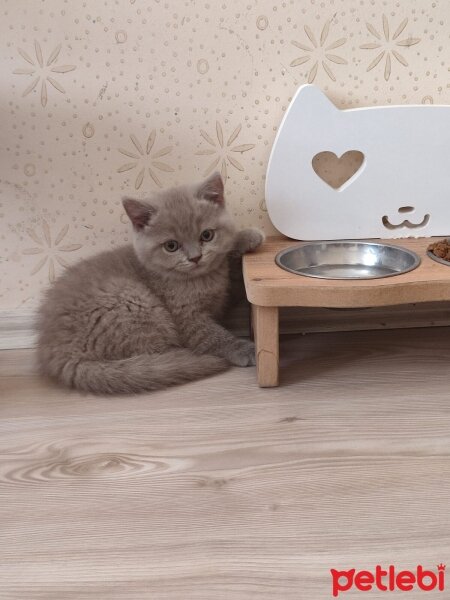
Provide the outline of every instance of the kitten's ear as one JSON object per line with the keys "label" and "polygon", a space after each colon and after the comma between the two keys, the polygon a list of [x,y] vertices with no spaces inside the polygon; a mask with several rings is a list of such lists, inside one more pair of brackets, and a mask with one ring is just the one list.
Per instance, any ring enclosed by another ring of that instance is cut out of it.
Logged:
{"label": "kitten's ear", "polygon": [[198,198],[207,200],[215,203],[222,206],[224,205],[224,185],[221,176],[219,172],[214,172],[210,177],[200,184],[197,190],[197,194]]}
{"label": "kitten's ear", "polygon": [[147,202],[127,197],[123,197],[122,202],[123,206],[135,229],[138,231],[142,230],[145,226],[149,224],[156,212],[155,208]]}

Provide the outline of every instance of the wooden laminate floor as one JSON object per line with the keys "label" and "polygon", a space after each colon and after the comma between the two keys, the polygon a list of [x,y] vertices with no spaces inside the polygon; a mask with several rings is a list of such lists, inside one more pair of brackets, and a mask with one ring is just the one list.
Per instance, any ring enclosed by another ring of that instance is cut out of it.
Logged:
{"label": "wooden laminate floor", "polygon": [[[319,600],[332,598],[330,568],[372,569],[377,564],[407,568],[450,562],[450,328],[310,335],[282,341],[282,387],[275,389],[258,389],[254,369],[235,369],[214,378],[157,393],[117,398],[91,397],[63,390],[33,374],[32,351],[2,351],[0,360],[0,600],[248,600]],[[348,591],[339,598],[361,598],[361,591]],[[408,592],[408,600],[424,598],[424,591]],[[384,592],[372,591],[367,597],[387,599]]]}

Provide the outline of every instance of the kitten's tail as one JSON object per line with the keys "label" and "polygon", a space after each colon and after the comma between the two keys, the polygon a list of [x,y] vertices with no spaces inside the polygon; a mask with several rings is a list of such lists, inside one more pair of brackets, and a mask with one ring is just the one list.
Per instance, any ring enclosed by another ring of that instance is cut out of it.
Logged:
{"label": "kitten's tail", "polygon": [[155,390],[205,377],[225,371],[229,367],[229,363],[224,359],[210,355],[195,355],[185,349],[177,349],[161,354],[144,354],[125,359],[106,361],[84,360],[69,360],[56,376],[64,384],[82,391],[100,394],[132,393]]}

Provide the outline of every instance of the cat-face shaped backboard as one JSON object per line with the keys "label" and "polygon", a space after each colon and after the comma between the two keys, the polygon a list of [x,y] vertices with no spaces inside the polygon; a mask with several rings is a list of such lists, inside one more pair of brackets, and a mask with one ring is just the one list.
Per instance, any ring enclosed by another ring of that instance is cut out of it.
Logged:
{"label": "cat-face shaped backboard", "polygon": [[[266,203],[270,218],[279,231],[292,238],[305,240],[418,237],[435,235],[450,236],[450,106],[414,105],[360,108],[340,111],[315,85],[305,85],[300,87],[293,99],[280,126],[269,161],[266,183]],[[335,189],[315,172],[313,158],[325,152],[336,162],[349,151],[360,151],[361,164],[354,167],[355,173],[340,187]]]}

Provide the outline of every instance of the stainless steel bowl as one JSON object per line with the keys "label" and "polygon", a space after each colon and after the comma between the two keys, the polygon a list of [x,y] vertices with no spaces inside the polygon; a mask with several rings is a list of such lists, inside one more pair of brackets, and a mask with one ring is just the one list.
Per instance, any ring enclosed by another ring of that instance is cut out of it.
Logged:
{"label": "stainless steel bowl", "polygon": [[311,242],[288,248],[278,253],[275,259],[277,265],[286,270],[296,274],[323,279],[369,279],[389,277],[405,273],[414,269],[420,264],[420,258],[413,252],[400,247],[379,243],[346,240],[338,241]]}
{"label": "stainless steel bowl", "polygon": [[450,262],[441,258],[437,256],[432,252],[428,250],[427,252],[427,256],[433,260],[441,264],[448,266],[450,266]]}

